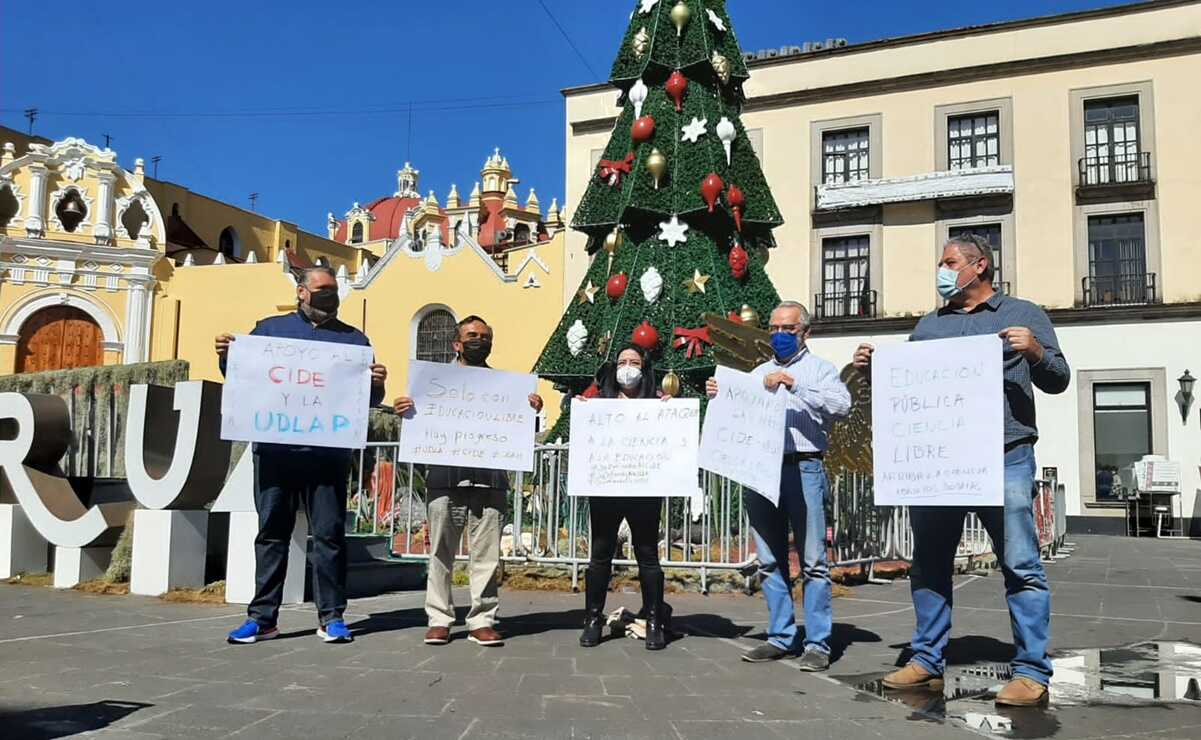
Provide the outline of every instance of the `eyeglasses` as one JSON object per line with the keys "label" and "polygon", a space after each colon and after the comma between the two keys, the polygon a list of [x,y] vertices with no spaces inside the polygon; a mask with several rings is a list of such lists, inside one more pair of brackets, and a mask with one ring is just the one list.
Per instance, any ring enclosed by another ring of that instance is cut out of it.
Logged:
{"label": "eyeglasses", "polygon": [[788,333],[795,334],[800,333],[803,329],[803,325],[799,324],[769,324],[769,332],[773,334],[776,333]]}

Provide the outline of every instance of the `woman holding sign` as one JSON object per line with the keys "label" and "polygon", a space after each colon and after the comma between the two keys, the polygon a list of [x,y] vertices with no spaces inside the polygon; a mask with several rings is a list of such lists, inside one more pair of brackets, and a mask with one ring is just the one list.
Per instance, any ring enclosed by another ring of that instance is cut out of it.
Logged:
{"label": "woman holding sign", "polygon": [[[669,621],[671,610],[663,601],[664,577],[658,558],[659,526],[662,499],[658,497],[593,497],[589,498],[591,540],[591,558],[586,574],[585,599],[585,626],[578,643],[584,648],[599,645],[606,621],[604,607],[612,570],[612,561],[617,550],[619,528],[623,519],[628,522],[638,567],[643,606],[639,617],[646,619],[646,650],[660,650],[666,647],[665,624]],[[628,345],[619,352],[615,363],[607,362],[599,370],[596,377],[599,399],[652,399],[660,397],[650,357],[636,345]]]}

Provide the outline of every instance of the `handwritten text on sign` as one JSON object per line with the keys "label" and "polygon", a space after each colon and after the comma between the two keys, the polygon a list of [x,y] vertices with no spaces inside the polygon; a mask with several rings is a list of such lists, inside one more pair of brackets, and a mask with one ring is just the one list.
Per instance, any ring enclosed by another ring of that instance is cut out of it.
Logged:
{"label": "handwritten text on sign", "polygon": [[222,396],[222,439],[231,440],[356,449],[366,446],[370,397],[370,367],[374,354],[370,347],[303,340],[246,335],[236,337],[229,350],[225,384]]}
{"label": "handwritten text on sign", "polygon": [[720,393],[709,402],[702,430],[700,452],[701,467],[751,488],[772,502],[778,504],[788,399],[785,390],[767,391],[762,378],[718,365],[715,376]]}
{"label": "handwritten text on sign", "polygon": [[646,400],[591,399],[585,402],[574,399],[571,410],[568,481],[568,494],[576,496],[693,496],[698,486],[699,403],[696,399]]}
{"label": "handwritten text on sign", "polygon": [[884,505],[1002,506],[1004,497],[1002,340],[997,336],[978,336],[880,346],[872,357],[872,413],[875,502]]}
{"label": "handwritten text on sign", "polygon": [[409,367],[409,392],[416,406],[412,416],[403,419],[401,426],[399,459],[407,462],[517,471],[532,471],[534,463],[535,413],[529,403],[529,397],[536,389],[536,376],[453,364],[412,361]]}

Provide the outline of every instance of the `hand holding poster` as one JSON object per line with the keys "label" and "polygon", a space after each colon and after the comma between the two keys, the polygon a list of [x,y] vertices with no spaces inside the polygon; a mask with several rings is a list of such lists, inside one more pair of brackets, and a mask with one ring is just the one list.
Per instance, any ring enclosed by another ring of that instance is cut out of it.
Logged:
{"label": "hand holding poster", "polygon": [[751,488],[772,502],[778,504],[782,462],[784,450],[787,403],[786,391],[779,387],[773,392],[765,389],[762,378],[718,365],[715,376],[719,392],[708,404],[701,437],[700,452],[701,467]]}
{"label": "hand holding poster", "polygon": [[401,424],[399,461],[477,468],[523,471],[532,471],[534,465],[535,415],[528,398],[536,389],[536,376],[454,364],[412,361],[409,368],[409,394],[415,403],[412,415],[403,419]]}
{"label": "hand holding poster", "polygon": [[995,335],[978,336],[880,346],[872,357],[872,414],[875,500],[878,505],[975,506],[1002,506],[1004,501],[1002,341]]}
{"label": "hand holding poster", "polygon": [[571,410],[568,473],[568,494],[574,496],[691,496],[697,491],[699,402],[695,399],[645,400],[619,399],[593,399],[586,401],[574,399]]}
{"label": "hand holding poster", "polygon": [[366,446],[370,397],[370,365],[374,359],[371,347],[303,340],[245,335],[236,337],[229,349],[225,384],[222,396],[222,439],[308,446],[360,449]]}

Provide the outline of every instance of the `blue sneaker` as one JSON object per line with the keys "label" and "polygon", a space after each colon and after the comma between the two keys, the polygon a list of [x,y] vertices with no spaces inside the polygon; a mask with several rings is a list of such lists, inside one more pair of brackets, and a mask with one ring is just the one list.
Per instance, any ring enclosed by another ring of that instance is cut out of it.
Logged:
{"label": "blue sneaker", "polygon": [[343,620],[339,619],[323,626],[318,629],[317,634],[324,642],[331,643],[345,643],[352,642],[354,638],[351,632]]}
{"label": "blue sneaker", "polygon": [[248,619],[242,626],[228,634],[227,641],[232,644],[250,644],[260,641],[273,639],[279,635],[278,629],[274,626],[265,628],[252,619]]}

